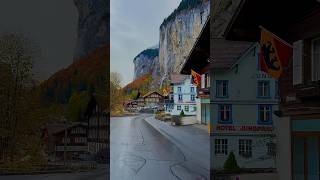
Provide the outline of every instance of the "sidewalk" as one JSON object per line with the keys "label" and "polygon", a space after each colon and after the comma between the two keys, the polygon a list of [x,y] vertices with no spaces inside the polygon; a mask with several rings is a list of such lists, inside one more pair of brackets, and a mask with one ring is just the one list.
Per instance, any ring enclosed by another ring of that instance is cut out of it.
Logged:
{"label": "sidewalk", "polygon": [[194,165],[192,166],[197,166],[202,169],[209,172],[210,166],[210,137],[206,130],[206,128],[198,124],[186,126],[173,126],[168,123],[161,121],[155,119],[154,116],[149,116],[145,118],[148,123],[156,129],[180,148],[180,149],[184,154],[188,163]]}

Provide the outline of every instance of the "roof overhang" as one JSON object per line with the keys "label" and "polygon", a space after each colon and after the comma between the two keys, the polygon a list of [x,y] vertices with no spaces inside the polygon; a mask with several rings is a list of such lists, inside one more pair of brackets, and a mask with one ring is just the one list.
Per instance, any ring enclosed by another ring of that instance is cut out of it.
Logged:
{"label": "roof overhang", "polygon": [[320,3],[316,0],[305,0],[301,1],[283,0],[266,0],[262,1],[254,0],[242,0],[238,10],[234,15],[226,30],[224,35],[227,40],[248,41],[254,42],[259,41],[260,35],[260,31],[259,26],[262,26],[267,29],[276,34],[280,37],[289,42],[292,42],[295,38],[287,32],[295,31],[292,25],[299,23],[306,18],[307,18],[316,12],[319,12],[320,7]]}
{"label": "roof overhang", "polygon": [[182,74],[191,74],[191,69],[199,73],[200,73],[201,70],[209,64],[210,50],[210,17],[209,15],[202,29],[187,58],[180,72]]}

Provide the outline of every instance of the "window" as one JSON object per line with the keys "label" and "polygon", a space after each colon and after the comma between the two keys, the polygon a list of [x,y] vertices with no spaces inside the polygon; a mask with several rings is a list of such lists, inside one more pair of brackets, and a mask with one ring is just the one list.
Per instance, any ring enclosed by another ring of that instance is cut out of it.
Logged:
{"label": "window", "polygon": [[232,116],[232,110],[231,105],[219,105],[218,108],[218,117],[219,123],[231,123],[232,119],[231,114]]}
{"label": "window", "polygon": [[67,138],[63,137],[62,142],[62,143],[66,143],[69,144],[70,142],[70,138]]}
{"label": "window", "polygon": [[271,124],[272,122],[272,106],[270,105],[258,105],[258,124]]}
{"label": "window", "polygon": [[312,40],[311,44],[312,60],[312,66],[311,64],[312,70],[312,79],[313,81],[317,81],[320,80],[320,38],[319,38]]}
{"label": "window", "polygon": [[185,106],[184,108],[185,112],[189,112],[189,106]]}
{"label": "window", "polygon": [[209,73],[206,73],[205,76],[205,88],[209,88],[210,86],[210,80]]}
{"label": "window", "polygon": [[215,139],[215,154],[218,155],[228,155],[228,139]]}
{"label": "window", "polygon": [[190,87],[190,92],[193,93],[194,93],[194,87]]}
{"label": "window", "polygon": [[239,155],[243,157],[248,158],[252,157],[252,140],[248,139],[239,139]]}
{"label": "window", "polygon": [[182,88],[180,87],[178,87],[178,92],[182,93],[180,92],[182,92]]}
{"label": "window", "polygon": [[216,97],[220,98],[224,98],[228,97],[228,81],[226,80],[217,80],[216,83]]}
{"label": "window", "polygon": [[171,88],[170,92],[171,94],[174,93],[174,87],[172,85]]}
{"label": "window", "polygon": [[179,104],[177,107],[177,110],[181,110],[181,106]]}
{"label": "window", "polygon": [[204,12],[202,10],[200,13],[200,22],[202,25],[203,21],[203,16]]}
{"label": "window", "polygon": [[261,98],[269,98],[270,96],[270,82],[268,81],[258,81],[258,97]]}
{"label": "window", "polygon": [[275,157],[276,155],[276,144],[274,143],[267,143],[267,155]]}
{"label": "window", "polygon": [[178,96],[178,100],[181,101],[183,100],[182,95],[180,93]]}
{"label": "window", "polygon": [[195,95],[191,95],[191,101],[195,101]]}
{"label": "window", "polygon": [[195,106],[193,106],[193,111],[197,111],[197,107]]}

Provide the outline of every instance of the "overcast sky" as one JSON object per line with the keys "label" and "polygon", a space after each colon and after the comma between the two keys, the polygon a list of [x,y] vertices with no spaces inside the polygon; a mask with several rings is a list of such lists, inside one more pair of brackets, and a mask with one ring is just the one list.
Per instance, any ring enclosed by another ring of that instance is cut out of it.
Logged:
{"label": "overcast sky", "polygon": [[36,78],[42,80],[46,79],[55,72],[62,68],[67,66],[72,63],[74,50],[76,39],[77,23],[78,15],[77,10],[73,3],[73,0],[0,0],[0,33],[11,32],[17,32],[23,34],[39,45],[42,57],[36,61],[35,68]]}
{"label": "overcast sky", "polygon": [[159,28],[165,17],[166,17],[177,7],[181,0],[110,0],[111,9],[110,10],[110,27],[111,32],[110,36],[111,56],[111,71],[120,73],[122,77],[122,85],[125,85],[133,80],[134,71],[133,64],[133,58],[143,50],[159,43]]}

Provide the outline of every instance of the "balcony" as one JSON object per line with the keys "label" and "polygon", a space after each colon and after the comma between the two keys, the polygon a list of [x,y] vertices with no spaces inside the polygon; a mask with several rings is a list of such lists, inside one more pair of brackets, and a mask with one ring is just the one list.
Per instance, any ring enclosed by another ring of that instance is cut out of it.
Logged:
{"label": "balcony", "polygon": [[306,84],[295,86],[296,94],[297,97],[303,99],[303,98],[320,97],[320,81],[315,81],[317,82],[314,82]]}
{"label": "balcony", "polygon": [[166,104],[174,104],[174,100],[169,99],[165,99],[164,102]]}
{"label": "balcony", "polygon": [[208,86],[207,88],[202,88],[198,90],[198,97],[202,98],[206,97],[204,98],[209,98],[210,94],[210,90]]}

